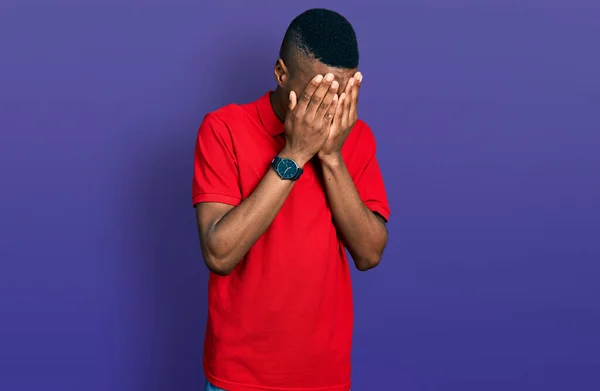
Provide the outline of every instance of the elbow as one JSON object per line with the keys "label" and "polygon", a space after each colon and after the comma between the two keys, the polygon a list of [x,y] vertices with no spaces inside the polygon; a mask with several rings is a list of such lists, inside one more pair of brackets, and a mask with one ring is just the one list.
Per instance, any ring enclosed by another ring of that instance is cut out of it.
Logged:
{"label": "elbow", "polygon": [[232,262],[228,262],[226,258],[222,258],[209,254],[205,254],[203,251],[203,257],[206,265],[211,272],[217,275],[224,277],[230,275],[236,265]]}
{"label": "elbow", "polygon": [[372,269],[376,267],[380,264],[382,257],[382,252],[378,252],[372,254],[353,257],[355,261],[356,268],[360,271],[367,271]]}
{"label": "elbow", "polygon": [[201,248],[202,256],[206,265],[211,272],[217,275],[222,276],[227,276],[232,273],[237,263],[237,262],[232,261],[232,258],[228,251],[216,251],[219,249],[214,247],[216,246],[211,246],[207,243],[200,243],[202,244]]}
{"label": "elbow", "polygon": [[383,225],[384,229],[379,240],[371,242],[371,246],[364,246],[362,251],[358,252],[358,250],[356,255],[351,253],[352,256],[355,261],[356,268],[360,271],[367,271],[372,269],[378,266],[382,260],[383,254],[387,244],[388,237],[387,233],[387,229]]}
{"label": "elbow", "polygon": [[200,239],[200,245],[202,257],[208,269],[213,273],[219,276],[225,277],[232,273],[238,262],[239,261],[234,261],[234,257],[232,253],[232,248],[229,242],[225,241],[214,235],[207,235]]}

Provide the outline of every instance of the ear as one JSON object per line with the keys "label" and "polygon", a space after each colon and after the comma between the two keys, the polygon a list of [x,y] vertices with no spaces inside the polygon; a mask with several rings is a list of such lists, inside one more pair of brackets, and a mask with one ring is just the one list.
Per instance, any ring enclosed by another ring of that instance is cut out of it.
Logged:
{"label": "ear", "polygon": [[278,86],[285,89],[285,87],[287,84],[289,80],[289,71],[286,65],[283,60],[284,59],[279,58],[276,63],[274,69],[274,76]]}

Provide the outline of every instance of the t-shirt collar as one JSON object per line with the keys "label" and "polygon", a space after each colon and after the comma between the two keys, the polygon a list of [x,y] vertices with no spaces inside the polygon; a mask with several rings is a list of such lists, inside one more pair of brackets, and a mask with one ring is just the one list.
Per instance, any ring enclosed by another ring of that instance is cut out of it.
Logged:
{"label": "t-shirt collar", "polygon": [[280,135],[284,133],[284,124],[275,113],[271,104],[270,98],[272,91],[268,91],[263,97],[258,100],[257,105],[258,113],[261,121],[263,125],[272,136],[276,136]]}

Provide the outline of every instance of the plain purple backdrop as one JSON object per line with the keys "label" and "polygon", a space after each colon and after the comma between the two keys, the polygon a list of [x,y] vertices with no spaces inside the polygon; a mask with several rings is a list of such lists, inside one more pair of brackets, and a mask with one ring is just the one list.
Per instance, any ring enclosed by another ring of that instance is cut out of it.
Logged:
{"label": "plain purple backdrop", "polygon": [[293,16],[316,5],[339,10],[355,25],[359,38],[364,83],[359,113],[374,129],[393,213],[389,227],[391,240],[379,269],[354,275],[356,318],[352,390],[432,391],[599,390],[600,378],[600,2],[591,0],[483,1],[224,1],[212,7],[203,2],[144,1],[9,1],[0,4],[0,391],[89,391],[202,390],[201,360],[206,312],[207,271],[201,259],[191,199],[192,156],[197,129],[205,113],[227,103],[252,101],[274,86],[272,72],[282,35]]}

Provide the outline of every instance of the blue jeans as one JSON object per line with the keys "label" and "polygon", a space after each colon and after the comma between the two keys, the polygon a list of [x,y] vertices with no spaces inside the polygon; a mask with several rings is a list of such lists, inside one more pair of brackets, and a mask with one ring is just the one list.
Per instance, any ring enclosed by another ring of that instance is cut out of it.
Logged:
{"label": "blue jeans", "polygon": [[218,388],[213,385],[209,382],[207,380],[206,384],[205,391],[227,391],[220,388]]}
{"label": "blue jeans", "polygon": [[226,391],[213,385],[209,382],[208,381],[206,382],[205,391]]}

